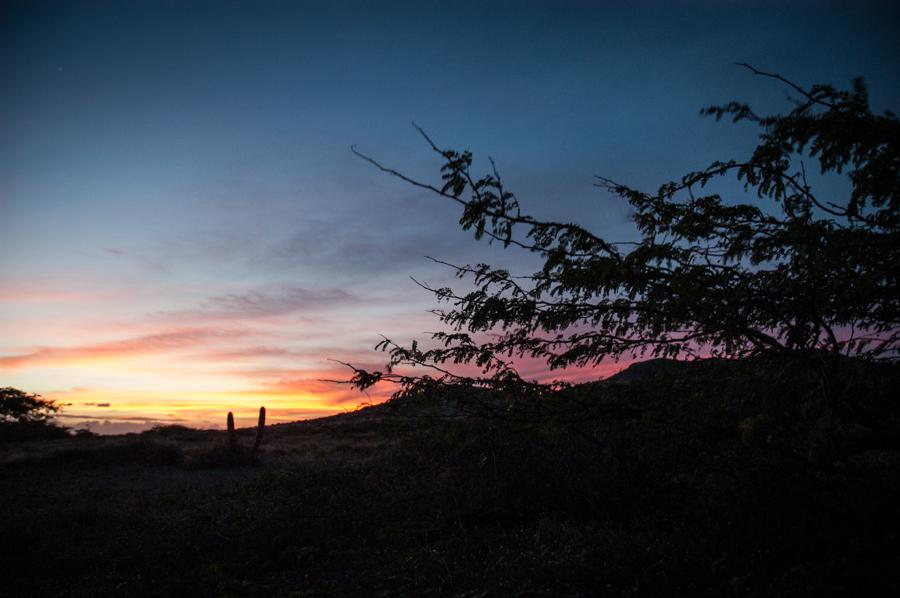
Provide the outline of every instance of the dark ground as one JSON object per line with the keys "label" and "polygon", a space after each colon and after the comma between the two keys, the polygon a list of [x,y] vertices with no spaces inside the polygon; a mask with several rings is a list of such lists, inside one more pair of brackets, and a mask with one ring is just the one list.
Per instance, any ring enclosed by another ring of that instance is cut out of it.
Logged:
{"label": "dark ground", "polygon": [[[331,418],[270,427],[257,463],[224,449],[224,434],[172,427],[138,435],[8,444],[0,453],[0,596],[195,596],[438,595],[469,596],[861,596],[900,596],[900,419],[894,394],[899,378],[894,367],[847,366],[839,390],[821,388],[814,373],[782,367],[709,363],[645,368],[612,382],[580,386],[533,422],[529,410],[503,410],[504,417],[454,417],[463,410],[457,397],[408,399]],[[242,443],[250,445],[254,431],[246,429]]]}

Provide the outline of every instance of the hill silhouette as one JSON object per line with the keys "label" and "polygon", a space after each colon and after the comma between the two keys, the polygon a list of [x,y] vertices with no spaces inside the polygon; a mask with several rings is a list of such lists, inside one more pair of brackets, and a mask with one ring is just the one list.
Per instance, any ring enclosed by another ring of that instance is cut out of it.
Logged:
{"label": "hill silhouette", "polygon": [[[896,366],[848,362],[846,390],[860,410],[843,412],[816,399],[808,384],[815,377],[796,366],[758,362],[655,362],[635,365],[609,380],[573,387],[536,418],[530,404],[511,410],[509,397],[487,397],[488,408],[480,410],[470,404],[487,398],[450,394],[393,401],[332,417],[267,427],[258,461],[234,463],[216,457],[227,444],[226,432],[167,427],[136,435],[26,443],[0,452],[0,510],[4,542],[17,548],[0,563],[4,596],[309,595],[708,595],[712,596],[887,595],[900,588],[896,547],[900,538],[900,419],[892,392],[900,378]],[[241,443],[253,442],[254,429],[237,430]]]}
{"label": "hill silhouette", "polygon": [[632,363],[625,369],[605,379],[606,382],[619,383],[630,383],[635,382],[650,376],[654,376],[671,372],[680,367],[683,362],[671,359],[661,358],[656,358]]}

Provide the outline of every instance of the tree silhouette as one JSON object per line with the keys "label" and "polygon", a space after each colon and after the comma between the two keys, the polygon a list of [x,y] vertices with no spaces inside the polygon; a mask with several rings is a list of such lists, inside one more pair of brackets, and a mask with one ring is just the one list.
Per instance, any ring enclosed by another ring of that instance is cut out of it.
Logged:
{"label": "tree silhouette", "polygon": [[[849,91],[822,84],[806,88],[743,63],[753,74],[787,84],[796,95],[789,113],[762,117],[744,102],[704,108],[700,114],[756,124],[760,129],[759,144],[746,160],[718,161],[649,192],[599,176],[596,186],[630,203],[640,240],[633,243],[611,243],[577,223],[538,220],[524,213],[494,167],[483,176],[472,173],[473,153],[441,149],[417,126],[429,146],[443,158],[440,185],[415,180],[352,148],[355,153],[384,172],[459,204],[463,211],[459,224],[477,237],[534,252],[544,261],[541,271],[522,277],[488,264],[449,266],[475,286],[466,293],[424,285],[445,308],[434,311],[449,329],[432,334],[436,348],[421,349],[416,341],[406,348],[386,338],[377,347],[391,354],[385,372],[355,369],[350,383],[362,389],[386,379],[408,389],[436,383],[461,382],[496,388],[507,384],[532,384],[522,380],[512,364],[517,357],[544,359],[551,369],[590,365],[624,356],[687,357],[707,356],[742,357],[761,354],[826,356],[835,364],[844,356],[896,360],[900,338],[900,295],[897,284],[900,261],[900,124],[893,113],[873,114],[863,80],[857,78]],[[817,195],[810,183],[804,159],[816,163],[821,174],[845,178],[850,192],[843,198]],[[726,177],[736,178],[755,199],[727,198],[708,189]],[[446,364],[478,364],[483,375],[475,378],[452,372]],[[422,377],[396,373],[397,366],[427,367],[433,375]]]}
{"label": "tree silhouette", "polygon": [[25,440],[59,438],[68,436],[66,429],[55,425],[50,419],[60,409],[54,401],[43,399],[38,394],[28,393],[12,387],[0,388],[0,441],[7,440]]}
{"label": "tree silhouette", "polygon": [[0,388],[0,421],[7,422],[45,422],[60,409],[53,401],[42,399],[39,394],[29,393],[11,387]]}

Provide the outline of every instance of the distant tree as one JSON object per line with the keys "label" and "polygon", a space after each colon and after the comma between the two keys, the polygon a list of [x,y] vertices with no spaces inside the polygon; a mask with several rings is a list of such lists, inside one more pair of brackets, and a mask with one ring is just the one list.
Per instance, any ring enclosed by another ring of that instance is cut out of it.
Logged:
{"label": "distant tree", "polygon": [[65,428],[55,425],[51,420],[52,416],[59,411],[59,407],[54,401],[43,399],[38,394],[28,393],[12,387],[0,388],[0,440],[22,440],[67,437],[68,433]]}
{"label": "distant tree", "polygon": [[0,388],[0,419],[5,422],[25,422],[46,421],[60,410],[54,401],[42,399],[39,394],[29,393],[10,387]]}
{"label": "distant tree", "polygon": [[[870,111],[866,86],[857,78],[848,92],[825,84],[804,88],[779,76],[744,65],[755,74],[786,84],[797,96],[789,113],[764,117],[739,101],[703,109],[700,114],[758,125],[760,143],[746,160],[717,161],[649,193],[600,176],[596,185],[630,204],[640,240],[627,243],[610,242],[577,223],[544,221],[525,214],[494,168],[480,177],[472,172],[472,152],[441,149],[419,128],[428,145],[443,158],[441,184],[419,182],[353,149],[354,153],[385,172],[461,205],[461,227],[482,238],[534,252],[544,261],[540,271],[523,277],[487,264],[450,266],[475,285],[466,293],[424,285],[447,308],[434,311],[450,329],[432,334],[436,348],[405,347],[386,338],[377,347],[390,353],[390,361],[383,373],[357,369],[349,382],[362,389],[383,380],[397,382],[406,390],[428,384],[454,382],[490,387],[524,383],[512,365],[514,358],[529,357],[544,360],[552,368],[590,365],[624,356],[687,357],[708,356],[739,357],[762,354],[829,356],[835,364],[843,355],[896,361],[900,339],[900,178],[900,124],[893,113],[876,114]],[[820,173],[840,176],[847,182],[847,196],[821,196],[811,186],[803,158],[816,162]],[[707,189],[725,177],[734,177],[755,196],[750,204],[744,197],[728,198]],[[446,364],[477,364],[484,375],[473,378],[450,372]],[[412,376],[395,373],[398,366],[427,367],[433,376]]]}

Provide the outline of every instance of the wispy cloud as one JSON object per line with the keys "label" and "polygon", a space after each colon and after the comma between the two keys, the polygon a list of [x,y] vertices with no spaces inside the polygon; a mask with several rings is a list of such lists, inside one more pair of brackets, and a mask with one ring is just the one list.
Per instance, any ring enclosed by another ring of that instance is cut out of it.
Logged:
{"label": "wispy cloud", "polygon": [[282,358],[305,357],[309,355],[309,351],[304,351],[292,350],[284,347],[264,346],[250,346],[224,350],[212,350],[204,353],[200,353],[195,356],[199,359],[214,362],[226,362],[241,361],[259,358]]}
{"label": "wispy cloud", "polygon": [[332,288],[313,289],[296,286],[281,286],[273,289],[253,290],[242,293],[233,293],[211,297],[197,308],[192,309],[158,312],[153,317],[169,321],[204,321],[227,320],[256,319],[331,309],[344,305],[353,304],[360,301],[356,296],[342,289]]}
{"label": "wispy cloud", "polygon": [[460,250],[454,238],[416,230],[392,230],[390,243],[386,243],[380,232],[387,229],[383,227],[347,230],[346,222],[322,223],[318,230],[303,230],[283,237],[272,243],[264,257],[264,261],[270,264],[284,264],[309,263],[311,256],[319,264],[331,269],[337,268],[344,277],[366,277],[375,271],[405,276],[411,265],[427,264],[426,255],[437,255],[454,258],[459,256]]}
{"label": "wispy cloud", "polygon": [[23,354],[0,357],[0,368],[17,368],[50,365],[63,365],[84,360],[111,358],[163,353],[169,352],[222,340],[245,337],[252,333],[245,330],[225,330],[205,328],[184,328],[159,333],[140,336],[114,341],[65,347],[45,347]]}
{"label": "wispy cloud", "polygon": [[[165,273],[169,271],[169,267],[166,263],[160,256],[154,255],[154,252],[146,249],[140,249],[107,246],[99,248],[99,253],[113,260],[121,260],[127,262],[143,271],[159,273]],[[93,258],[97,253],[97,249],[95,249],[78,252]]]}

